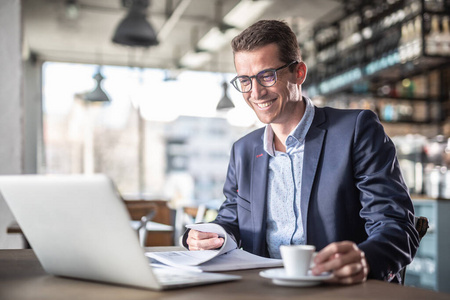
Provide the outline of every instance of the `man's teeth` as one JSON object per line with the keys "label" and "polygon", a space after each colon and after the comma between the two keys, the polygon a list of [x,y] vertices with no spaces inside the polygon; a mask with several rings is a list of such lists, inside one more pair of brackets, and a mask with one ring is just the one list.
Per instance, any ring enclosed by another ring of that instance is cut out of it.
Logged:
{"label": "man's teeth", "polygon": [[258,104],[258,105],[260,108],[264,108],[269,106],[274,102],[272,101],[268,102]]}

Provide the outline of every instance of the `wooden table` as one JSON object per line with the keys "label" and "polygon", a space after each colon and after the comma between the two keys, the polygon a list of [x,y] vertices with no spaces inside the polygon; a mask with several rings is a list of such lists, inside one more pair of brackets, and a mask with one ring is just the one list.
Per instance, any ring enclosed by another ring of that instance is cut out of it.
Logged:
{"label": "wooden table", "polygon": [[376,300],[385,299],[431,300],[436,299],[450,299],[450,294],[438,293],[433,291],[397,285],[374,280],[370,280],[366,283],[349,286],[329,285],[323,285],[314,287],[302,288],[284,287],[273,285],[270,280],[258,276],[259,270],[252,270],[229,272],[243,276],[242,280],[238,281],[160,292],[104,284],[52,276],[45,273],[32,250],[25,250],[0,250],[0,299],[9,299],[20,300],[25,299],[65,300],[78,299],[88,300],[93,299],[122,299],[130,300],[135,299],[206,300],[210,299],[217,300],[248,300],[253,299],[263,300],[267,299],[280,300],[287,299],[291,300],[296,299],[306,300],[311,299],[317,300],[328,299],[334,300],[343,299],[372,299]]}

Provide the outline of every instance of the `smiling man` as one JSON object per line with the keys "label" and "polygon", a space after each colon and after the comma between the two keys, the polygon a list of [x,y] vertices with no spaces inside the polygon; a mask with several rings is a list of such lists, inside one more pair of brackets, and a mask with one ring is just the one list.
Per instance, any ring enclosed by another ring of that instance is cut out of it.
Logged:
{"label": "smiling man", "polygon": [[[386,134],[376,115],[369,110],[341,110],[315,107],[310,100],[302,95],[302,86],[307,74],[307,67],[302,60],[296,36],[284,21],[264,20],[254,24],[233,39],[232,44],[237,75],[231,82],[266,126],[243,137],[233,145],[224,190],[226,198],[214,222],[224,227],[227,232],[235,238],[244,250],[263,256],[280,258],[279,246],[293,244],[314,244],[319,251],[315,258],[314,275],[327,271],[334,273],[332,281],[344,284],[363,282],[368,278],[392,281],[398,281],[397,273],[413,259],[419,243],[418,234],[414,227],[414,215],[413,206],[399,168],[394,145]],[[192,230],[185,233],[183,243],[191,250],[215,249],[221,246],[224,240],[215,234]]]}

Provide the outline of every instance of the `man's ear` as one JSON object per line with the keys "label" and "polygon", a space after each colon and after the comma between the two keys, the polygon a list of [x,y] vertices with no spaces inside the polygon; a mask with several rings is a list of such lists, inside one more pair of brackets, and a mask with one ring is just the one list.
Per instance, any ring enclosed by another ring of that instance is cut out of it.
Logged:
{"label": "man's ear", "polygon": [[305,63],[303,62],[299,62],[297,68],[297,84],[301,85],[305,81],[307,74],[307,68]]}

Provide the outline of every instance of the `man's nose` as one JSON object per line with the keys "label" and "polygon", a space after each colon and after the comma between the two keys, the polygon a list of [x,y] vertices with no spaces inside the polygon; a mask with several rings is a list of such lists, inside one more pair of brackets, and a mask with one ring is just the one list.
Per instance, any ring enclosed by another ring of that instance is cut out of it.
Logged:
{"label": "man's nose", "polygon": [[266,87],[262,86],[256,79],[257,78],[252,78],[253,82],[252,81],[252,86],[251,95],[253,99],[259,99],[263,96],[264,96],[267,91],[266,92]]}

